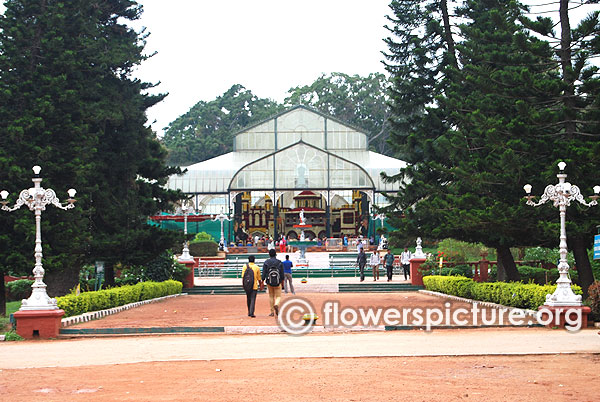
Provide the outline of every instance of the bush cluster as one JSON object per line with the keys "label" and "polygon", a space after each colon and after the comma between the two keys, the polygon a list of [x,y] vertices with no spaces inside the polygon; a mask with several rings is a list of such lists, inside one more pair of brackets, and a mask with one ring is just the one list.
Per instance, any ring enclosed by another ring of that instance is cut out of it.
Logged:
{"label": "bush cluster", "polygon": [[217,243],[213,241],[200,241],[194,242],[189,244],[189,251],[192,256],[216,256],[218,251],[218,247],[219,247]]}
{"label": "bush cluster", "polygon": [[31,287],[34,282],[33,280],[25,279],[21,279],[6,283],[7,297],[7,301],[19,301],[26,298],[30,296],[32,291]]}
{"label": "bush cluster", "polygon": [[[522,282],[530,282],[542,285],[549,283],[555,283],[559,276],[558,269],[555,268],[551,269],[545,269],[543,268],[524,265],[517,267]],[[570,269],[569,271],[569,275],[573,283],[578,282],[578,271]],[[490,270],[489,276],[490,280],[497,280],[497,266],[493,266]]]}
{"label": "bush cluster", "polygon": [[444,267],[440,270],[438,266],[430,266],[430,265],[423,267],[426,264],[423,264],[420,270],[423,276],[435,275],[446,276],[462,276],[470,278],[474,277],[473,276],[473,271],[470,265],[466,264],[457,265],[452,267]]}
{"label": "bush cluster", "polygon": [[[423,281],[426,289],[429,290],[476,300],[495,303],[507,306],[536,310],[540,306],[545,303],[547,294],[551,294],[556,290],[556,285],[550,285],[526,284],[519,282],[496,282],[478,283],[469,278],[453,276],[441,276],[440,275],[423,277]],[[571,285],[575,294],[582,295],[582,289],[576,285]]]}
{"label": "bush cluster", "polygon": [[84,292],[78,295],[72,294],[56,298],[58,307],[65,311],[65,317],[116,307],[135,302],[180,293],[183,286],[181,282],[172,280],[168,280],[163,282],[141,282],[136,284],[92,292]]}
{"label": "bush cluster", "polygon": [[209,234],[209,233],[202,231],[204,232],[198,232],[190,243],[195,243],[205,241],[213,241],[215,240],[212,235]]}
{"label": "bush cluster", "polygon": [[115,283],[120,286],[125,285],[132,285],[141,282],[149,281],[162,282],[170,279],[183,282],[188,274],[190,269],[184,265],[177,262],[172,252],[167,250],[152,260],[148,262],[146,266],[130,266],[121,269],[120,274],[115,280]]}

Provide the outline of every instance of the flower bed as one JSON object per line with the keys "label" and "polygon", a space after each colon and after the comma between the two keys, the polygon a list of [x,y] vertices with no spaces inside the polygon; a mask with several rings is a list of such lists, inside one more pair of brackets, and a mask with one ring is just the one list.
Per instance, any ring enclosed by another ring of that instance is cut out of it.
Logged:
{"label": "flower bed", "polygon": [[83,313],[111,308],[139,301],[146,300],[169,295],[181,293],[183,285],[180,281],[168,280],[163,282],[141,282],[134,285],[130,285],[92,292],[84,292],[79,295],[68,295],[57,298],[57,306],[65,311],[65,317],[83,314]]}
{"label": "flower bed", "polygon": [[[535,310],[540,306],[545,303],[547,294],[551,294],[556,290],[556,285],[548,285],[526,284],[519,282],[503,282],[481,283],[476,282],[469,278],[456,276],[427,276],[423,278],[424,287],[429,290],[480,301],[490,302],[508,306]],[[580,287],[576,285],[572,285],[573,293],[581,295],[582,291]]]}

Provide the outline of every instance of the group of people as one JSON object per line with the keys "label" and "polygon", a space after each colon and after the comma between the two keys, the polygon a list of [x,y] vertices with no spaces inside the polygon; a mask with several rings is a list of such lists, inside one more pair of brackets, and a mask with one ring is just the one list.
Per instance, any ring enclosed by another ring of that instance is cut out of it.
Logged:
{"label": "group of people", "polygon": [[248,312],[248,316],[254,318],[256,298],[259,289],[263,289],[264,284],[266,283],[270,306],[270,316],[278,315],[282,289],[287,293],[290,291],[295,294],[292,278],[292,270],[293,264],[288,255],[286,255],[284,262],[276,258],[276,249],[269,249],[269,258],[265,261],[261,270],[255,263],[255,257],[252,255],[248,257],[248,263],[243,266],[242,271],[242,282],[246,295]]}
{"label": "group of people", "polygon": [[[373,252],[370,257],[368,263],[372,270],[374,282],[379,279],[379,266],[383,265],[386,270],[388,282],[392,281],[395,256],[390,249],[387,249],[387,253],[381,257],[377,251]],[[410,278],[410,260],[413,256],[406,246],[400,257],[400,263],[403,269],[404,279],[406,280]],[[360,282],[364,281],[365,277],[365,273],[364,271],[367,264],[367,257],[363,247],[359,247],[356,263],[358,265],[360,272]]]}
{"label": "group of people", "polygon": [[[255,317],[255,307],[258,290],[263,288],[266,283],[270,306],[270,316],[278,315],[282,291],[295,293],[292,278],[292,270],[293,264],[288,254],[283,261],[276,258],[277,252],[272,247],[269,251],[269,257],[263,264],[262,271],[255,263],[255,256],[251,255],[247,258],[249,262],[242,267],[242,282],[246,294],[248,313],[248,317]],[[387,253],[381,257],[377,251],[371,254],[368,263],[372,268],[374,281],[379,280],[379,266],[383,265],[386,270],[388,282],[392,281],[395,257],[391,250],[387,248]],[[410,278],[410,260],[413,256],[406,246],[400,257],[400,263],[402,267],[405,281]],[[360,281],[363,282],[365,278],[365,268],[367,264],[367,257],[363,247],[359,247],[359,252],[356,262],[360,270]]]}
{"label": "group of people", "polygon": [[270,250],[279,250],[279,252],[283,253],[287,251],[287,241],[286,236],[282,235],[280,236],[279,240],[275,241],[273,237],[269,236],[262,236],[256,235],[253,237],[248,237],[246,242],[242,241],[239,237],[236,236],[236,241],[240,247],[245,244],[247,246],[266,247]]}

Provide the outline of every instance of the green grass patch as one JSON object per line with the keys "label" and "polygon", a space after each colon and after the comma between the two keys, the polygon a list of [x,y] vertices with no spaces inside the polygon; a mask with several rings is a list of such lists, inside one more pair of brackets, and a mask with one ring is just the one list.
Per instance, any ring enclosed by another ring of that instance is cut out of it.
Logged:
{"label": "green grass patch", "polygon": [[6,303],[6,316],[0,316],[0,333],[10,330],[10,321],[9,319],[10,315],[19,310],[21,303],[20,301],[12,301],[14,302],[10,302]]}
{"label": "green grass patch", "polygon": [[19,310],[21,306],[21,301],[14,301],[6,303],[7,316],[8,316]]}

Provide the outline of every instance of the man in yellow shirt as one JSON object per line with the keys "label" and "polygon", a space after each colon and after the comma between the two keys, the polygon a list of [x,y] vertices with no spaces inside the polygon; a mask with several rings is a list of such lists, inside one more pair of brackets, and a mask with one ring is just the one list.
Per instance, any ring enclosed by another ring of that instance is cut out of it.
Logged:
{"label": "man in yellow shirt", "polygon": [[255,318],[254,309],[255,311],[255,303],[258,290],[258,285],[261,280],[261,274],[260,269],[255,263],[255,257],[251,255],[248,258],[248,264],[244,265],[242,271],[242,277],[244,282],[245,276],[245,272],[249,267],[253,272],[253,277],[254,279],[252,288],[250,289],[245,288],[247,299],[248,316],[254,318]]}

